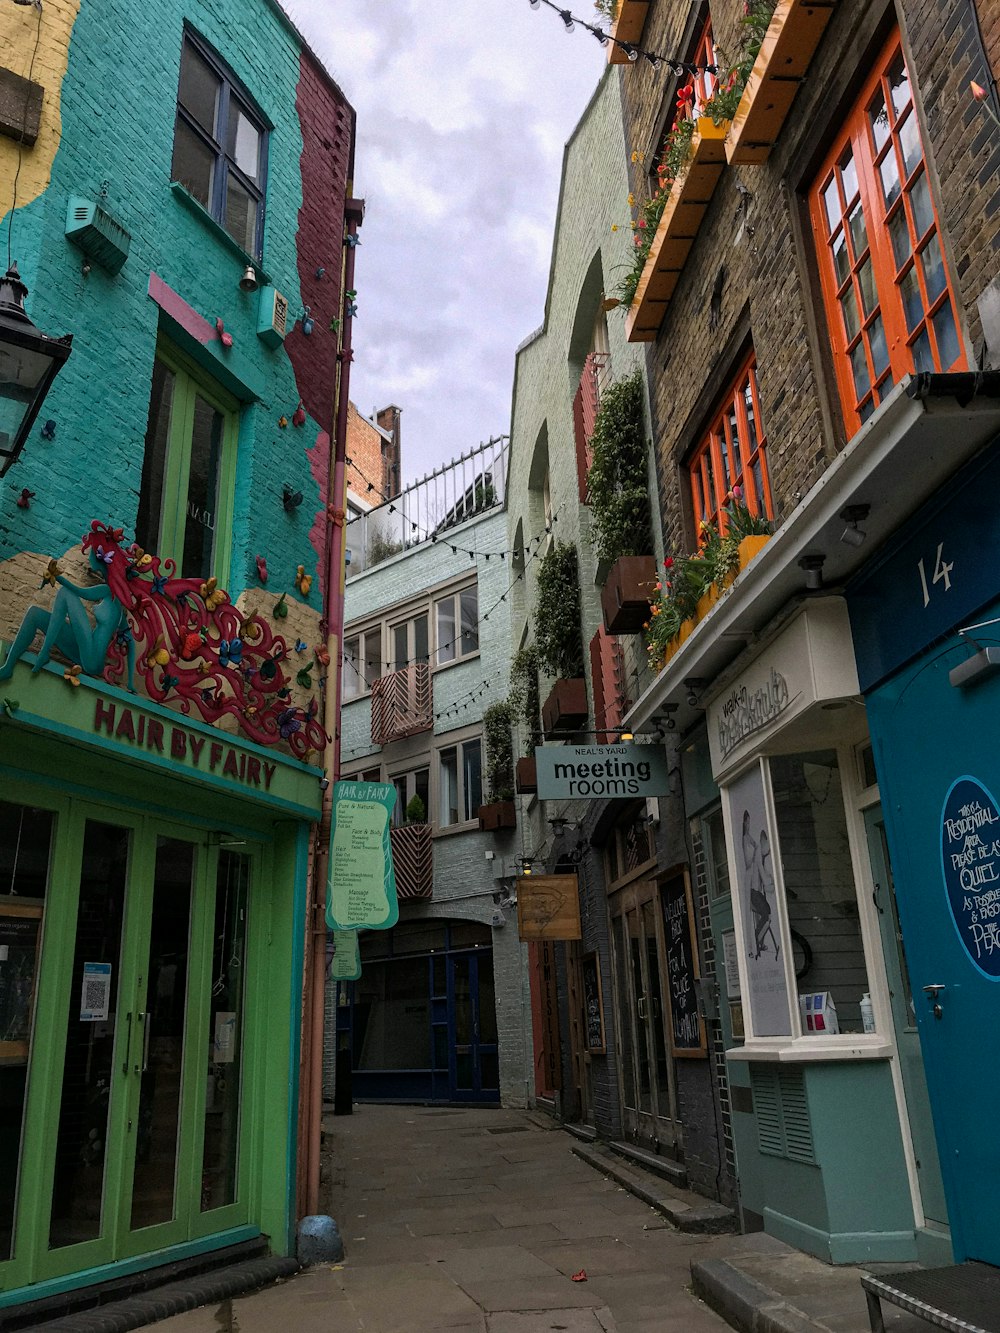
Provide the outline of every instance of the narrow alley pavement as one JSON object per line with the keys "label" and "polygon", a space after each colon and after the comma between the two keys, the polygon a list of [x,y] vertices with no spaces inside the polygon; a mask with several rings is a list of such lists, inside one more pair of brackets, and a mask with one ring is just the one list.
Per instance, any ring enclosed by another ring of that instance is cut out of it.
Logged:
{"label": "narrow alley pavement", "polygon": [[[660,1215],[573,1155],[571,1138],[538,1115],[509,1111],[368,1105],[332,1122],[330,1204],[348,1250],[343,1265],[319,1267],[224,1308],[205,1307],[156,1325],[166,1333],[270,1333],[289,1326],[298,1332],[435,1333],[442,1329],[465,1333],[654,1333],[720,1333],[729,1326],[691,1293],[689,1264],[693,1253],[712,1239],[675,1233]],[[587,1280],[571,1280],[583,1270]]]}

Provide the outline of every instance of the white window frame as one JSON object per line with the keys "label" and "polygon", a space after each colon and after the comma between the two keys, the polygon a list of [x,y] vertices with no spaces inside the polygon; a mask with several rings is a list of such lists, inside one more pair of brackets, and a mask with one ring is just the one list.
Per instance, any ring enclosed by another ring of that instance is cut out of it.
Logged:
{"label": "white window frame", "polygon": [[[469,795],[465,789],[465,750],[467,746],[478,745],[480,756],[480,805],[483,798],[483,767],[484,747],[481,731],[474,734],[455,736],[450,734],[443,738],[444,743],[436,746],[434,772],[435,826],[438,832],[449,833],[477,826],[478,818],[478,805],[467,815]],[[443,768],[445,754],[455,753],[456,773],[456,808],[458,819],[446,823],[442,821],[444,793]]]}
{"label": "white window frame", "polygon": [[[383,640],[383,627],[379,624],[357,629],[352,629],[344,635],[342,655],[342,685],[341,694],[343,703],[349,703],[370,695],[373,682],[367,680],[365,671],[366,655],[370,648],[374,648],[377,662],[377,680],[384,673]],[[357,665],[350,668],[361,684],[361,688],[348,693],[347,684],[349,678],[348,671],[349,645],[356,642],[359,646],[356,657],[352,659]]]}
{"label": "white window frame", "polygon": [[[435,600],[433,607],[433,618],[436,650],[434,659],[436,668],[447,667],[479,655],[480,651],[479,633],[480,627],[478,583],[473,582]],[[471,593],[475,599],[475,646],[466,650],[463,643],[464,633],[462,625],[462,603]],[[440,618],[442,609],[451,605],[452,629],[442,635]]]}

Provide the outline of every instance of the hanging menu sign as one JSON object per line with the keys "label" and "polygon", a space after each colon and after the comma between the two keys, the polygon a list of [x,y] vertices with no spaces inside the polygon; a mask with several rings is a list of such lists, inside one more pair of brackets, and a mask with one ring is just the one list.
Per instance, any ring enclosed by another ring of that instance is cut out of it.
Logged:
{"label": "hanging menu sign", "polygon": [[686,873],[673,876],[661,886],[661,902],[664,916],[670,1016],[670,1032],[671,1048],[673,1056],[698,1056],[706,1053],[705,1036],[698,1008],[697,977],[690,895]]}
{"label": "hanging menu sign", "polygon": [[338,981],[355,980],[360,979],[362,972],[358,931],[333,931],[334,954],[331,958],[329,972],[330,978]]}
{"label": "hanging menu sign", "polygon": [[945,799],[942,815],[942,870],[951,913],[961,942],[974,966],[990,980],[1000,980],[1000,810],[991,793],[974,778],[962,777],[953,783]]}
{"label": "hanging menu sign", "polygon": [[344,781],[335,783],[332,817],[330,867],[327,895],[327,926],[336,931],[391,928],[398,921],[398,908],[390,839],[390,816],[396,800],[396,790],[392,784]]}

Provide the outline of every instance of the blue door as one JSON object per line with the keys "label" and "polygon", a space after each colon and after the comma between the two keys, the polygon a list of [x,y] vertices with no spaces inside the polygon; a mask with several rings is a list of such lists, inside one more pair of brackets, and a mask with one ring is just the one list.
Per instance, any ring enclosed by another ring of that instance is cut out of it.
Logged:
{"label": "blue door", "polygon": [[499,1098],[498,1048],[492,950],[484,950],[467,953],[453,953],[448,957],[449,978],[450,1076],[452,1102],[479,1101],[497,1102]]}
{"label": "blue door", "polygon": [[1000,678],[994,676],[962,689],[949,683],[949,670],[970,656],[970,646],[952,643],[912,665],[877,690],[867,700],[897,897],[956,1257],[1000,1264],[1000,1137],[996,1132],[1000,1093],[1000,795]]}

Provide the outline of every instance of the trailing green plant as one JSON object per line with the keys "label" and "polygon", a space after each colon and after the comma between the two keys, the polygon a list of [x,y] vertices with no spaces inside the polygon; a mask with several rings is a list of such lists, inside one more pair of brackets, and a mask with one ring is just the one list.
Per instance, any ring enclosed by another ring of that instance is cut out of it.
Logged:
{"label": "trailing green plant", "polygon": [[406,826],[423,825],[427,823],[425,803],[419,794],[414,794],[406,805],[404,815],[404,822]]}
{"label": "trailing green plant", "polygon": [[592,542],[598,561],[610,564],[622,556],[648,554],[652,549],[647,453],[649,446],[645,428],[642,378],[638,369],[633,375],[612,385],[602,396],[591,439],[592,461],[588,474],[588,495],[592,519]]}
{"label": "trailing green plant", "polygon": [[698,602],[713,586],[721,593],[729,578],[739,569],[739,546],[745,537],[772,534],[774,525],[765,515],[752,512],[745,502],[741,488],[737,485],[727,496],[721,511],[721,528],[704,521],[700,525],[698,551],[693,554],[665,557],[662,574],[654,588],[655,596],[651,598],[650,617],[644,627],[649,667],[656,672],[661,668],[667,646],[679,634],[683,622],[696,616]]}
{"label": "trailing green plant", "polygon": [[[657,185],[655,190],[639,207],[638,216],[632,219],[634,253],[632,266],[619,283],[615,293],[626,310],[632,303],[661,218],[667,204],[674,181],[682,174],[691,154],[695,122],[690,117],[690,106],[679,96],[676,119],[673,126],[665,138],[657,171]],[[643,156],[633,151],[633,163]],[[629,195],[629,205],[633,205],[634,195]]]}
{"label": "trailing green plant", "polygon": [[485,745],[486,784],[489,803],[514,800],[514,761],[511,728],[516,716],[509,698],[495,703],[485,710],[483,716],[483,726]]}
{"label": "trailing green plant", "polygon": [[560,679],[571,679],[583,676],[582,624],[577,552],[573,544],[561,541],[555,543],[541,560],[537,577],[536,623],[535,642],[540,667],[550,676]]}
{"label": "trailing green plant", "polygon": [[532,756],[534,746],[533,737],[540,729],[540,699],[538,655],[534,645],[524,645],[513,657],[510,668],[510,689],[507,697],[512,710],[512,722],[522,724],[522,747],[525,757]]}
{"label": "trailing green plant", "polygon": [[713,94],[702,107],[702,114],[709,116],[716,125],[733,119],[764,39],[775,8],[775,0],[745,0],[743,16],[741,16],[735,55],[730,62],[719,49],[720,68]]}
{"label": "trailing green plant", "polygon": [[619,0],[594,0],[594,7],[597,12],[613,23],[617,16]]}

